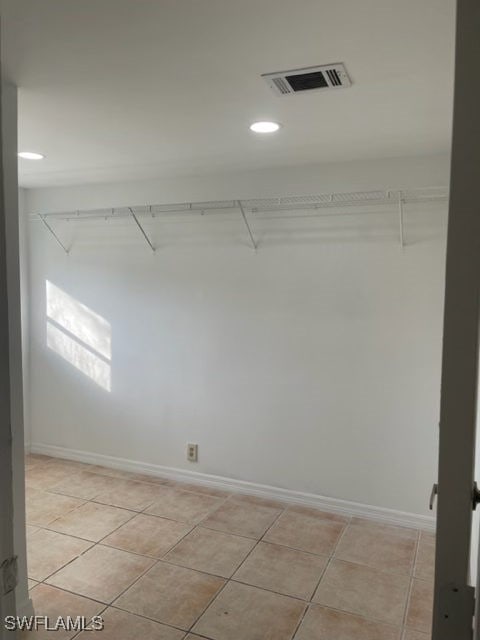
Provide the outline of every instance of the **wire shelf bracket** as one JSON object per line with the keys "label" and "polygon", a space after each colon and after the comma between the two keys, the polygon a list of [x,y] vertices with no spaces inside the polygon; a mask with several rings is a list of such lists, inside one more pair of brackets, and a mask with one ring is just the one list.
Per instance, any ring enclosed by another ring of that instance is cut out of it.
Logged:
{"label": "wire shelf bracket", "polygon": [[237,200],[237,204],[240,211],[251,241],[254,250],[258,249],[257,248],[257,243],[253,234],[251,227],[249,223],[243,206],[241,200]]}
{"label": "wire shelf bracket", "polygon": [[404,200],[401,192],[398,192],[398,202],[399,224],[399,229],[400,245],[403,251],[405,245],[404,221],[404,212],[403,210]]}
{"label": "wire shelf bracket", "polygon": [[70,248],[67,248],[61,240],[57,234],[48,222],[47,222],[45,214],[39,214],[39,217],[43,224],[56,241],[61,247],[68,256],[70,252]]}
{"label": "wire shelf bracket", "polygon": [[153,253],[155,253],[156,249],[155,247],[146,233],[138,218],[133,210],[134,209],[130,207],[128,208],[133,219],[140,230],[145,240],[149,246]]}

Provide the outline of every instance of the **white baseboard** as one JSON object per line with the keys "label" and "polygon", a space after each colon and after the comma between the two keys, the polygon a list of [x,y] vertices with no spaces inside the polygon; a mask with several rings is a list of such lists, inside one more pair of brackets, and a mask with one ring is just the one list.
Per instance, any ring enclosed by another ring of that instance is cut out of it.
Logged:
{"label": "white baseboard", "polygon": [[229,478],[136,461],[100,454],[39,443],[31,443],[30,448],[31,453],[42,454],[111,468],[156,476],[180,482],[192,482],[203,486],[280,501],[288,503],[312,507],[342,515],[369,518],[388,524],[411,527],[429,531],[435,531],[435,517],[405,512],[327,497],[309,493],[301,492]]}

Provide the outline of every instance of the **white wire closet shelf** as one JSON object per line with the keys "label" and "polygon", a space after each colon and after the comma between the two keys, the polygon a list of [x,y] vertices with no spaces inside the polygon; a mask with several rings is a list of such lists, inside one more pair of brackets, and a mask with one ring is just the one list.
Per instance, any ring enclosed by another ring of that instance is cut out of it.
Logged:
{"label": "white wire closet shelf", "polygon": [[54,227],[55,222],[75,222],[129,218],[135,223],[149,248],[155,253],[156,248],[145,229],[145,219],[160,219],[174,216],[218,214],[219,218],[229,212],[237,212],[242,219],[252,247],[257,250],[257,241],[255,235],[255,220],[274,219],[277,213],[283,220],[289,217],[302,218],[302,212],[308,212],[308,217],[317,216],[367,215],[376,212],[383,207],[386,214],[398,214],[398,225],[400,245],[404,247],[404,205],[412,203],[445,202],[448,198],[448,187],[428,187],[412,189],[393,189],[301,195],[263,198],[156,204],[58,212],[52,213],[31,213],[31,220],[41,222],[67,254],[71,249],[61,239]]}

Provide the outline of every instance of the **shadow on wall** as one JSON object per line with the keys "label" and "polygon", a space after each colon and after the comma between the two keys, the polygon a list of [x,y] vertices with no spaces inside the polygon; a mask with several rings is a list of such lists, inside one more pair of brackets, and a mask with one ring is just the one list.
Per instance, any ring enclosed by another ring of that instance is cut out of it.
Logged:
{"label": "shadow on wall", "polygon": [[47,280],[46,285],[46,334],[47,346],[105,390],[111,392],[111,326],[109,322],[89,308]]}

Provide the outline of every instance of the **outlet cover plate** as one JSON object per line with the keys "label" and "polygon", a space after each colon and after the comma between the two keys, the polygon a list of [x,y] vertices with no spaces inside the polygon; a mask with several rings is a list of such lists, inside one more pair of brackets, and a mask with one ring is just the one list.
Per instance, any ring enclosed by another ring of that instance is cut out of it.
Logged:
{"label": "outlet cover plate", "polygon": [[198,460],[198,445],[194,443],[188,443],[187,446],[187,457],[188,461],[195,462],[199,461]]}

